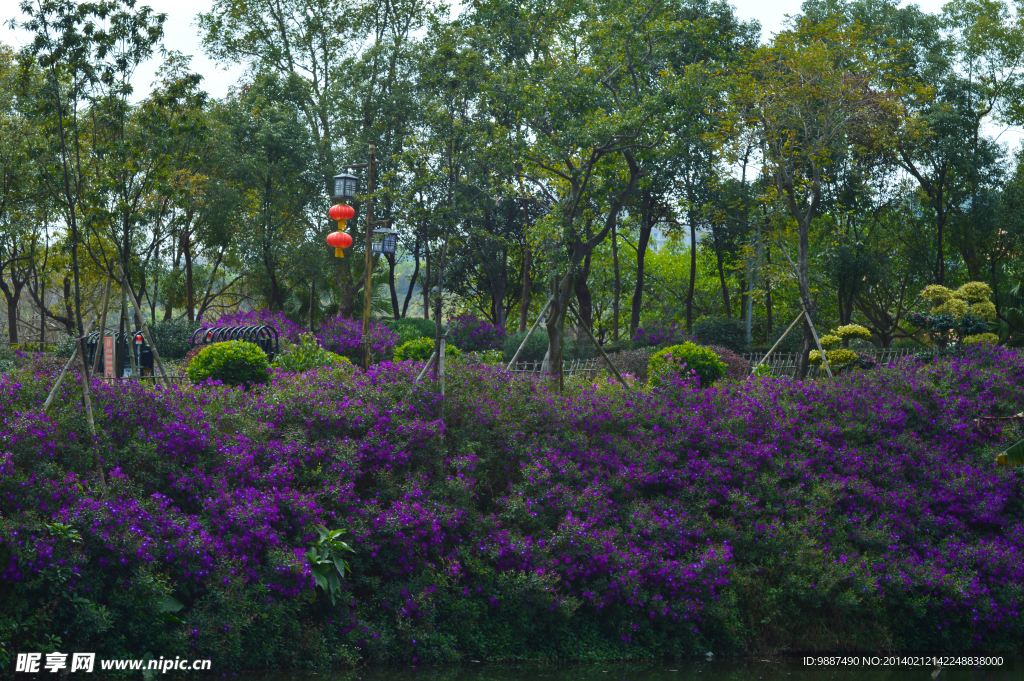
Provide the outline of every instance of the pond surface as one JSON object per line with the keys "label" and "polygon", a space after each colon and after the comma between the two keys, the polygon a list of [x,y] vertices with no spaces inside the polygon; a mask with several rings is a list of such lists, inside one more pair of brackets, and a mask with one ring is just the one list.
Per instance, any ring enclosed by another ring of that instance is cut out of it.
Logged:
{"label": "pond surface", "polygon": [[640,664],[596,664],[553,666],[512,666],[472,664],[450,667],[383,667],[323,673],[304,672],[245,673],[232,677],[238,681],[820,681],[1012,681],[1024,680],[1024,655],[989,656],[990,666],[944,666],[941,670],[918,657],[917,665],[894,663],[884,657],[857,656],[855,666],[852,657],[846,658],[847,666],[823,666],[806,664],[803,657],[787,657],[770,660],[746,659],[722,659]]}

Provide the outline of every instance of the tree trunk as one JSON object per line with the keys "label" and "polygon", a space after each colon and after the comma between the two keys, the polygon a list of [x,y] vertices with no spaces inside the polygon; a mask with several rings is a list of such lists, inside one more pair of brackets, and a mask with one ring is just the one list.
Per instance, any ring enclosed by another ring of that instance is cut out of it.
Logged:
{"label": "tree trunk", "polygon": [[314,275],[311,280],[311,289],[309,307],[309,329],[311,333],[315,333],[315,313],[318,306],[316,291],[316,278]]}
{"label": "tree trunk", "polygon": [[567,315],[568,307],[574,287],[574,276],[571,270],[555,287],[553,300],[545,319],[545,325],[549,338],[548,350],[542,365],[542,372],[555,376],[556,385],[561,386],[560,376],[562,369],[562,350],[565,320]]}
{"label": "tree trunk", "polygon": [[192,257],[191,242],[188,228],[182,230],[181,245],[182,253],[185,263],[185,276],[186,300],[185,305],[187,318],[189,322],[195,322],[194,275]]}
{"label": "tree trunk", "polygon": [[491,294],[492,320],[495,326],[504,329],[506,324],[505,298],[508,285],[507,283],[508,275],[507,265],[508,255],[507,247],[503,247],[501,253],[501,259],[494,278],[488,277],[492,280],[491,289]]}
{"label": "tree trunk", "polygon": [[[766,344],[770,344],[772,340],[773,336],[772,299],[771,294],[771,285],[769,276],[764,277],[766,292]],[[765,248],[766,263],[769,267],[771,263],[770,248],[766,243]]]}
{"label": "tree trunk", "polygon": [[395,280],[395,269],[396,265],[394,253],[385,255],[388,265],[388,277],[391,301],[393,310],[393,316],[396,320],[400,318],[400,311],[398,297]]}
{"label": "tree trunk", "polygon": [[587,282],[589,276],[592,254],[588,253],[585,257],[583,266],[581,272],[574,279],[574,290],[578,303],[578,311],[583,322],[588,328],[593,328],[593,314],[592,295]]}
{"label": "tree trunk", "polygon": [[411,276],[406,294],[404,300],[401,312],[403,319],[407,314],[408,309],[419,274],[420,264],[420,239],[417,234],[416,242],[414,248],[414,270]]}
{"label": "tree trunk", "polygon": [[528,325],[529,310],[531,305],[532,289],[531,273],[532,263],[532,252],[528,244],[524,246],[522,274],[522,287],[520,303],[520,310],[518,332],[522,333],[526,332]]}
{"label": "tree trunk", "polygon": [[731,309],[729,293],[724,273],[723,255],[719,246],[717,234],[714,237],[715,248],[718,270],[723,297],[726,317],[731,319]]}
{"label": "tree trunk", "polygon": [[9,332],[9,342],[16,345],[19,341],[18,334],[17,304],[16,302],[12,302],[12,300],[9,296],[7,299],[7,305]]}
{"label": "tree trunk", "polygon": [[643,287],[645,275],[645,257],[653,228],[652,216],[650,213],[642,219],[637,247],[637,275],[631,303],[630,337],[634,336],[639,325],[642,308]]}
{"label": "tree trunk", "polygon": [[425,241],[424,245],[425,249],[425,278],[422,286],[423,304],[423,318],[429,321],[429,290],[431,282],[431,274],[430,267],[431,263],[430,254],[429,241]]}
{"label": "tree trunk", "polygon": [[614,278],[613,291],[612,330],[612,341],[616,343],[619,339],[619,328],[621,285],[620,270],[617,243],[617,231],[614,226],[611,233]]}
{"label": "tree trunk", "polygon": [[692,334],[693,320],[693,302],[695,287],[697,256],[697,238],[696,215],[695,211],[688,211],[688,219],[690,226],[690,277],[686,302],[686,325],[688,334]]}
{"label": "tree trunk", "polygon": [[335,266],[336,280],[339,292],[338,301],[339,304],[338,311],[339,316],[343,319],[351,319],[353,314],[354,302],[356,291],[352,283],[351,270],[350,263],[351,257],[347,258],[335,258]]}

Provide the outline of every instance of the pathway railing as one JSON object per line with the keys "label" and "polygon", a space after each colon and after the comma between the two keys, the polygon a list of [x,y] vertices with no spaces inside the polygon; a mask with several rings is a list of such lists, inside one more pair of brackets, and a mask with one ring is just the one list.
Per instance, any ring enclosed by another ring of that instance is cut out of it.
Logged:
{"label": "pathway railing", "polygon": [[[593,359],[571,360],[563,360],[563,375],[566,377],[578,375],[585,376],[590,376],[595,375],[601,370],[601,360],[597,358]],[[533,361],[531,362],[516,362],[514,366],[509,370],[513,373],[518,374],[539,376],[543,374],[542,367],[544,362],[540,361]]]}
{"label": "pathway railing", "polygon": [[[773,376],[795,376],[798,353],[794,352],[775,352],[764,361]],[[921,351],[910,348],[882,348],[880,349],[857,350],[858,354],[871,356],[877,364],[884,365],[912,355]],[[764,357],[764,353],[745,353],[741,356],[748,362],[748,375],[754,368]],[[825,372],[812,364],[808,372],[808,378],[818,378],[819,371],[823,376]]]}

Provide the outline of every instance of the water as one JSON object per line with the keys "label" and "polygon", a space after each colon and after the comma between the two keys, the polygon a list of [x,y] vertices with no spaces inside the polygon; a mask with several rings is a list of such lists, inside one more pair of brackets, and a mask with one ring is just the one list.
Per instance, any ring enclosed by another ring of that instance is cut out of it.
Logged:
{"label": "water", "polygon": [[[1024,681],[1024,655],[1003,655],[1001,664],[986,666],[945,666],[940,670],[930,663],[917,665],[899,664],[885,666],[886,658],[880,656],[875,664],[864,664],[864,656],[857,656],[858,665],[836,666],[806,665],[802,657],[788,657],[769,660],[749,659],[724,659],[636,664],[597,664],[554,666],[523,665],[519,666],[489,665],[468,663],[461,666],[381,667],[323,673],[305,672],[243,673],[233,677],[236,681],[870,681]],[[998,661],[1001,656],[991,656],[989,660]]]}

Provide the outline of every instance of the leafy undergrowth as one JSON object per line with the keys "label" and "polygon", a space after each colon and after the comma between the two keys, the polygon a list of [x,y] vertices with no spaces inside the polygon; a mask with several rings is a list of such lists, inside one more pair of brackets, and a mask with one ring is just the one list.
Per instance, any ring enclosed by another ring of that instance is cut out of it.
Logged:
{"label": "leafy undergrowth", "polygon": [[[1024,357],[998,348],[973,350],[971,356],[847,375],[832,383],[772,379],[726,382],[703,391],[676,384],[659,390],[627,392],[604,380],[552,395],[544,384],[480,365],[451,367],[447,402],[413,379],[419,366],[381,363],[366,374],[332,367],[295,376],[278,373],[269,384],[247,390],[212,384],[175,390],[93,384],[100,447],[110,491],[103,499],[92,469],[93,443],[71,379],[47,417],[40,413],[55,367],[30,364],[0,378],[0,665],[9,672],[16,651],[96,651],[100,657],[210,657],[218,668],[325,666],[365,661],[568,660],[800,651],[1015,650],[1021,639],[1024,512],[1019,474],[992,466],[992,454],[1018,433],[1013,421],[973,422],[977,416],[1017,414],[1024,399]],[[335,604],[316,586],[305,553],[319,526],[347,529],[352,572]]]}

